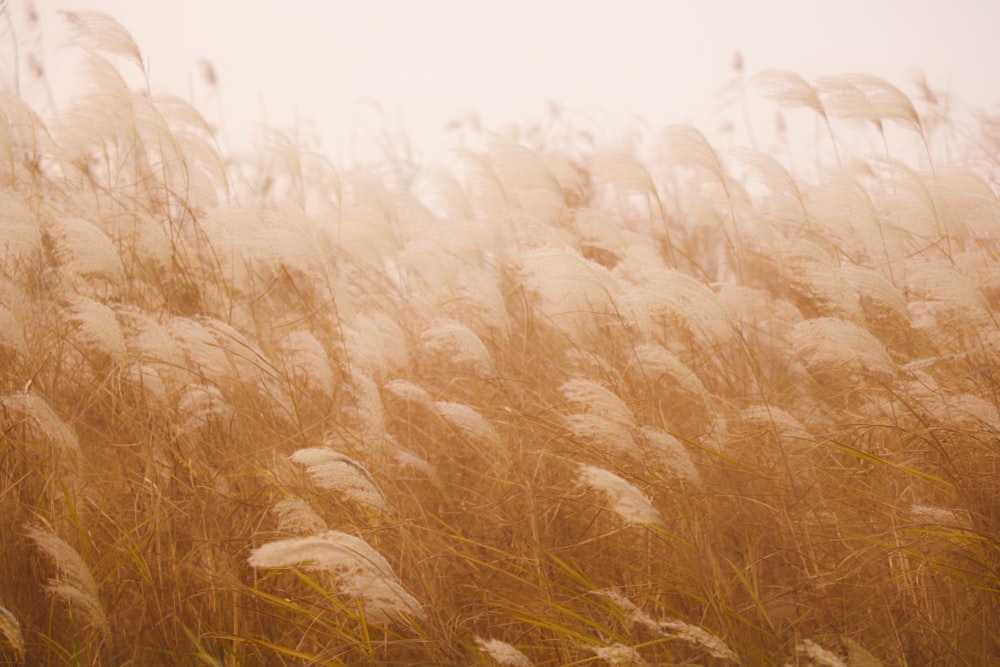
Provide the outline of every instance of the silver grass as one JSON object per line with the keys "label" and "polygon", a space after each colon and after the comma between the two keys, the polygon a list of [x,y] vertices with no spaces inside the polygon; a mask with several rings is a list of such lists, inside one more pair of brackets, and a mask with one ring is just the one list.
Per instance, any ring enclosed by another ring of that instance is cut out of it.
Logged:
{"label": "silver grass", "polygon": [[117,305],[115,309],[126,340],[126,347],[132,360],[176,368],[183,366],[184,362],[179,347],[166,326],[148,313],[136,307],[127,305]]}
{"label": "silver grass", "polygon": [[52,220],[47,226],[47,231],[52,241],[56,261],[69,275],[70,279],[100,278],[115,286],[124,284],[125,278],[124,268],[117,249],[104,232],[92,223],[81,218],[63,217]]}
{"label": "silver grass", "polygon": [[777,274],[784,279],[784,287],[806,308],[814,309],[817,314],[856,321],[863,321],[863,312],[858,294],[840,272],[835,259],[820,245],[801,239],[790,239],[778,243],[772,250],[772,260]]}
{"label": "silver grass", "polygon": [[963,215],[953,217],[945,215],[935,191],[935,174],[918,170],[905,163],[886,156],[874,156],[868,161],[876,176],[892,184],[892,188],[880,195],[881,205],[885,208],[886,216],[916,248],[923,248],[927,239],[940,239],[941,243],[936,247],[929,247],[919,253],[911,251],[909,255],[920,255],[941,260],[941,264],[949,264],[951,255],[961,247],[959,242],[966,234],[962,223]]}
{"label": "silver grass", "polygon": [[656,621],[642,610],[630,600],[614,588],[595,592],[613,602],[627,615],[629,623],[638,624],[667,636],[696,645],[706,650],[714,657],[738,663],[738,656],[717,636],[698,626],[674,619],[662,621]]}
{"label": "silver grass", "polygon": [[845,265],[840,268],[840,272],[843,277],[854,289],[860,297],[862,305],[866,312],[871,311],[880,315],[881,319],[903,323],[907,322],[909,315],[906,302],[900,289],[891,283],[887,277],[875,270],[855,265]]}
{"label": "silver grass", "polygon": [[948,327],[971,325],[985,325],[992,321],[989,304],[983,294],[963,275],[953,268],[938,262],[915,258],[905,264],[906,296],[911,314],[916,315],[916,327],[928,329],[941,326]]}
{"label": "silver grass", "polygon": [[445,318],[436,318],[422,331],[420,336],[424,349],[432,355],[439,355],[459,366],[468,366],[477,377],[485,378],[496,374],[492,356],[483,342],[471,329],[460,322]]}
{"label": "silver grass", "polygon": [[663,522],[659,513],[653,506],[648,498],[637,488],[619,476],[603,468],[584,464],[580,464],[578,481],[581,485],[600,492],[607,496],[613,510],[628,523],[642,525],[662,526]]}
{"label": "silver grass", "polygon": [[0,604],[0,634],[13,651],[16,662],[23,662],[25,653],[25,645],[23,636],[20,625],[15,615]]}
{"label": "silver grass", "polygon": [[100,601],[99,589],[89,568],[76,550],[61,538],[41,526],[27,526],[26,531],[28,536],[52,562],[56,569],[56,576],[51,579],[45,588],[68,603],[71,608],[80,612],[86,624],[105,633],[109,631],[106,614]]}
{"label": "silver grass", "polygon": [[250,340],[232,325],[213,317],[201,316],[196,321],[211,335],[219,349],[224,352],[228,362],[234,373],[233,377],[244,381],[261,380],[273,378],[274,374],[270,371],[271,363],[265,354]]}
{"label": "silver grass", "polygon": [[745,408],[740,414],[740,420],[744,422],[759,426],[763,425],[774,430],[778,435],[809,440],[813,439],[812,435],[801,422],[781,407],[774,405],[760,404]]}
{"label": "silver grass", "polygon": [[510,644],[496,639],[492,639],[486,640],[476,636],[475,641],[480,651],[490,657],[498,664],[513,667],[532,667],[532,662],[522,652]]}
{"label": "silver grass", "polygon": [[746,168],[760,179],[772,194],[765,202],[765,217],[776,220],[779,224],[788,223],[798,224],[808,220],[809,214],[798,184],[788,171],[774,158],[764,153],[749,149],[737,149],[734,154]]}
{"label": "silver grass", "polygon": [[289,333],[280,345],[286,357],[286,365],[290,377],[294,378],[310,389],[328,398],[333,398],[337,382],[337,378],[328,353],[313,333],[306,330],[298,329]]}
{"label": "silver grass", "polygon": [[219,344],[215,336],[200,321],[186,317],[176,316],[167,321],[166,328],[175,347],[183,351],[187,364],[197,374],[218,384],[231,380],[236,374],[224,350]]}
{"label": "silver grass", "polygon": [[430,407],[432,403],[432,399],[429,393],[421,386],[415,383],[399,379],[388,382],[384,387],[386,390],[398,398],[405,401]]}
{"label": "silver grass", "polygon": [[396,464],[402,468],[408,468],[414,470],[423,474],[430,478],[436,478],[436,472],[433,466],[423,458],[419,456],[411,451],[401,448],[396,448],[393,453]]}
{"label": "silver grass", "polygon": [[42,237],[40,228],[28,206],[13,192],[0,187],[0,272],[12,278],[16,276],[19,269],[31,266],[33,260],[40,257],[42,248]]}
{"label": "silver grass", "polygon": [[386,438],[386,420],[384,406],[376,384],[371,378],[359,371],[354,371],[351,375],[351,389],[354,400],[353,408],[345,408],[350,416],[354,417],[360,434],[366,445],[380,449]]}
{"label": "silver grass", "polygon": [[624,426],[635,426],[635,418],[632,411],[618,395],[594,381],[581,378],[575,378],[564,383],[559,389],[560,393],[577,409],[589,414],[593,414]]}
{"label": "silver grass", "polygon": [[707,651],[713,657],[733,662],[739,662],[739,658],[722,639],[702,628],[679,620],[668,620],[659,622],[659,626],[665,635],[693,644]]}
{"label": "silver grass", "polygon": [[298,450],[289,457],[292,461],[305,466],[308,473],[316,484],[322,488],[337,491],[347,498],[361,505],[377,511],[385,512],[389,511],[389,504],[381,490],[368,470],[359,462],[328,447],[312,447]]}
{"label": "silver grass", "polygon": [[381,379],[399,372],[406,367],[409,361],[410,346],[403,329],[394,318],[383,312],[371,312],[357,315],[342,327],[345,351],[353,372],[360,372],[372,378]]}
{"label": "silver grass", "polygon": [[610,665],[617,667],[626,667],[643,665],[647,664],[636,648],[619,643],[614,643],[606,646],[589,646],[590,649],[598,659]]}
{"label": "silver grass", "polygon": [[825,109],[830,117],[835,118],[858,120],[872,122],[881,129],[881,123],[883,119],[864,90],[844,76],[827,76],[817,79],[815,87]]}
{"label": "silver grass", "polygon": [[248,563],[255,568],[283,568],[298,567],[331,573],[340,584],[340,593],[363,602],[366,617],[376,622],[385,622],[404,616],[420,618],[424,616],[422,605],[404,589],[387,560],[362,539],[339,531],[329,531],[309,537],[291,538],[268,543],[254,549]]}
{"label": "silver grass", "polygon": [[178,428],[180,433],[196,433],[207,427],[226,425],[235,417],[235,410],[223,396],[217,386],[193,384],[186,387],[179,395],[177,401],[177,411],[179,419]]}
{"label": "silver grass", "polygon": [[354,205],[343,208],[335,226],[329,232],[332,240],[341,252],[357,260],[364,260],[372,263],[381,262],[383,257],[392,255],[402,247],[402,242],[391,218],[380,207],[365,205]]}
{"label": "silver grass", "polygon": [[666,432],[652,427],[644,426],[639,430],[648,448],[650,458],[646,463],[651,467],[665,468],[669,473],[692,484],[699,485],[702,481],[700,475],[683,443],[675,437]]}
{"label": "silver grass", "polygon": [[432,404],[439,415],[457,428],[466,436],[475,441],[488,444],[494,447],[500,447],[502,443],[499,433],[482,415],[469,405],[454,402],[438,401]]}
{"label": "silver grass", "polygon": [[585,332],[596,314],[615,312],[616,294],[620,291],[616,281],[606,268],[585,258],[576,251],[569,248],[545,247],[524,252],[521,257],[522,268],[521,275],[525,288],[537,297],[539,311],[547,320],[564,327],[567,334],[574,338]]}
{"label": "silver grass", "polygon": [[1000,418],[997,407],[994,403],[973,394],[949,392],[944,389],[930,376],[923,372],[914,372],[915,380],[905,383],[906,393],[914,399],[921,414],[942,424],[961,425],[975,429],[985,427],[996,432],[1000,432]]}
{"label": "silver grass", "polygon": [[520,189],[515,196],[520,215],[511,215],[510,221],[520,220],[525,228],[532,231],[521,236],[521,241],[528,243],[532,242],[535,230],[541,234],[559,225],[571,215],[563,199],[561,192],[554,190],[542,188]]}
{"label": "silver grass", "polygon": [[723,285],[718,292],[719,301],[733,322],[740,327],[745,338],[760,339],[764,337],[771,339],[788,330],[804,319],[798,308],[788,301],[771,294],[761,289],[735,285]]}
{"label": "silver grass", "polygon": [[[56,137],[68,165],[86,173],[96,181],[111,185],[119,175],[118,170],[127,173],[131,170],[133,178],[146,176],[149,171],[148,156],[136,133],[133,103],[137,96],[130,91],[119,70],[105,58],[95,52],[90,52],[84,57],[82,78],[86,83],[86,92],[73,98],[70,106],[61,115]],[[119,163],[114,159],[118,152],[132,151],[130,159]],[[95,160],[95,156],[101,156],[102,160]]]}
{"label": "silver grass", "polygon": [[596,590],[594,593],[611,601],[625,614],[629,622],[634,625],[640,625],[653,630],[660,630],[660,624],[651,617],[623,594],[615,589]]}
{"label": "silver grass", "polygon": [[897,233],[888,217],[892,211],[892,206],[883,206],[858,178],[845,171],[825,172],[822,184],[810,190],[810,221],[817,230],[817,235],[840,247],[843,253],[858,263],[877,262],[891,278],[896,265],[908,252],[904,246],[905,236]]}
{"label": "silver grass", "polygon": [[800,654],[810,661],[814,667],[849,667],[847,663],[838,656],[810,639],[805,639],[796,646],[796,653]]}
{"label": "silver grass", "polygon": [[[182,142],[187,164],[200,166],[210,172],[213,182],[224,188],[228,188],[225,165],[216,147],[210,140],[214,133],[213,127],[207,122],[201,112],[180,96],[170,94],[160,94],[153,97],[154,105],[171,130],[175,139]],[[190,143],[185,143],[183,139],[205,139],[198,142],[198,149],[193,149]]]}
{"label": "silver grass", "polygon": [[949,226],[974,239],[984,240],[1000,238],[1000,200],[997,193],[978,173],[965,169],[953,167],[938,167],[930,179],[929,187],[940,216],[949,221]]}
{"label": "silver grass", "polygon": [[656,321],[661,319],[681,325],[699,347],[710,348],[728,343],[732,338],[734,331],[716,294],[705,284],[687,274],[667,266],[654,248],[631,246],[627,257],[615,267],[614,274],[624,282],[634,286],[628,293],[628,299],[638,308]]}
{"label": "silver grass", "polygon": [[73,300],[66,313],[66,317],[76,328],[75,335],[83,348],[95,349],[106,355],[116,364],[125,364],[127,357],[125,338],[114,310],[106,304],[83,297],[79,297]]}
{"label": "silver grass", "polygon": [[692,126],[682,124],[668,126],[663,131],[661,136],[662,146],[662,154],[668,164],[698,167],[706,171],[719,183],[725,185],[727,179],[724,170],[717,154],[701,132]]}
{"label": "silver grass", "polygon": [[884,345],[870,333],[852,322],[830,317],[824,317],[804,321],[796,325],[789,334],[788,338],[793,355],[802,360],[813,373],[831,370],[855,372],[882,380],[888,380],[896,374],[896,367],[886,352]]}
{"label": "silver grass", "polygon": [[23,356],[27,351],[27,346],[22,325],[16,315],[4,305],[0,304],[0,347],[4,348],[17,354]]}
{"label": "silver grass", "polygon": [[673,353],[662,346],[654,344],[641,344],[634,347],[635,363],[632,367],[650,381],[658,381],[664,375],[672,387],[680,390],[684,393],[697,397],[708,404],[708,392],[698,375],[687,366]]}
{"label": "silver grass", "polygon": [[784,108],[794,108],[803,107],[811,109],[821,117],[826,118],[826,112],[823,104],[815,88],[800,75],[794,72],[779,70],[765,70],[754,76],[752,81],[754,85],[761,89],[765,97],[774,101]]}
{"label": "silver grass", "polygon": [[87,10],[61,12],[74,32],[75,39],[78,45],[87,49],[104,52],[120,56],[133,62],[140,70],[144,70],[141,54],[137,45],[126,29],[114,18],[102,12]]}
{"label": "silver grass", "polygon": [[912,504],[908,511],[911,518],[918,523],[962,529],[972,529],[972,523],[971,518],[967,510],[947,508],[933,505],[921,504]]}
{"label": "silver grass", "polygon": [[[12,91],[1,91],[0,96],[0,148],[2,155],[11,156],[16,149],[24,151],[23,156],[30,161],[44,154],[58,155],[59,152],[49,133],[48,128],[38,113],[23,99]],[[11,171],[6,174],[8,182],[12,184],[28,175],[18,169],[23,165],[12,164],[9,160],[0,160],[0,165],[11,167]]]}
{"label": "silver grass", "polygon": [[560,184],[545,161],[540,154],[523,145],[496,137],[489,147],[489,163],[497,174],[508,192],[516,192],[523,190],[545,189],[554,192],[560,192]]}
{"label": "silver grass", "polygon": [[80,446],[77,436],[72,427],[62,420],[44,398],[29,393],[10,394],[0,397],[0,403],[8,410],[22,414],[32,420],[44,433],[58,450],[74,455],[80,454]]}
{"label": "silver grass", "polygon": [[625,151],[601,150],[590,156],[590,167],[594,176],[599,180],[604,181],[616,188],[648,196],[654,199],[658,199],[656,187],[648,170],[633,154]]}
{"label": "silver grass", "polygon": [[587,178],[583,170],[579,166],[574,157],[553,152],[543,152],[541,158],[557,181],[564,200],[571,205],[575,203],[585,201],[588,187]]}
{"label": "silver grass", "polygon": [[284,531],[302,535],[312,535],[322,533],[329,529],[326,523],[305,500],[296,496],[291,496],[272,505],[272,511],[277,517],[279,531]]}
{"label": "silver grass", "polygon": [[441,312],[447,313],[460,320],[476,332],[482,340],[492,334],[497,334],[505,341],[509,336],[510,324],[504,298],[498,285],[500,279],[494,270],[478,267],[467,267],[458,275],[452,274],[445,294],[448,298],[441,304]]}
{"label": "silver grass", "polygon": [[596,251],[604,253],[610,259],[603,261],[597,257],[593,258],[607,267],[611,257],[619,258],[625,254],[628,243],[626,236],[620,225],[613,222],[601,211],[590,208],[581,208],[574,211],[573,228],[576,236],[579,240],[580,248],[585,256]]}
{"label": "silver grass", "polygon": [[629,425],[620,423],[595,414],[577,413],[564,416],[564,423],[572,436],[588,442],[606,452],[624,455],[634,455],[639,451],[632,433],[632,429]]}
{"label": "silver grass", "polygon": [[[132,255],[136,263],[149,269],[165,273],[172,270],[175,257],[179,249],[184,244],[178,239],[172,240],[164,222],[152,215],[142,212],[137,212],[122,222],[122,233],[127,235],[133,245],[123,251],[127,256]],[[138,281],[137,277],[132,279]]]}
{"label": "silver grass", "polygon": [[845,636],[840,638],[847,649],[847,667],[884,667],[882,662],[873,655],[859,643],[853,639]]}
{"label": "silver grass", "polygon": [[921,120],[912,102],[903,92],[893,85],[882,79],[868,74],[852,73],[841,77],[861,90],[865,95],[873,115],[872,121],[892,120],[922,135],[923,131]]}
{"label": "silver grass", "polygon": [[276,271],[286,267],[318,276],[325,275],[326,266],[320,250],[321,245],[316,225],[299,211],[289,206],[262,210],[247,206],[223,205],[213,209],[202,219],[202,225],[211,240],[212,246],[221,261],[233,286],[240,290],[251,289],[250,276],[257,271]]}

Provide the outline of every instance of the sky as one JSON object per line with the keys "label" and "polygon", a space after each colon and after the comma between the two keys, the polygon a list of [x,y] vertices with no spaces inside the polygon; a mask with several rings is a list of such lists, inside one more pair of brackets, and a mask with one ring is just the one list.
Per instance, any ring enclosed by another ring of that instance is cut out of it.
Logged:
{"label": "sky", "polygon": [[[710,134],[740,102],[722,92],[735,77],[734,60],[739,53],[747,76],[767,68],[791,69],[811,80],[823,75],[863,72],[883,77],[912,95],[922,74],[936,91],[948,93],[956,105],[993,109],[1000,100],[1000,3],[995,0],[838,0],[819,3],[806,0],[735,1],[570,0],[401,0],[329,1],[275,0],[34,0],[41,18],[47,71],[57,78],[74,57],[59,10],[95,9],[113,15],[131,32],[144,56],[152,90],[184,96],[225,131],[224,142],[233,147],[248,146],[261,122],[287,130],[337,156],[355,155],[387,133],[406,136],[421,157],[431,157],[448,143],[447,124],[476,118],[487,127],[542,122],[553,105],[611,134],[641,120],[651,127],[689,121]],[[217,88],[206,85],[205,63],[215,71]],[[7,1],[16,11],[25,1]]]}

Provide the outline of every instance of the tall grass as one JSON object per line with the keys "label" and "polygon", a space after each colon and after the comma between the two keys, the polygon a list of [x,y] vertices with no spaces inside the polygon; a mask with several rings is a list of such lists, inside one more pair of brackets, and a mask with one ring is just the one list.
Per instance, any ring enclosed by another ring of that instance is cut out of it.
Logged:
{"label": "tall grass", "polygon": [[[815,180],[794,177],[777,153],[718,153],[694,127],[666,127],[654,150],[549,140],[543,131],[458,153],[453,169],[421,168],[404,180],[376,167],[340,171],[277,136],[249,163],[226,161],[201,115],[179,99],[130,90],[119,71],[143,74],[141,54],[122,27],[100,14],[71,14],[92,79],[74,106],[45,121],[11,90],[0,104],[0,662],[19,665],[503,664],[983,665],[1000,662],[1000,406],[994,369],[1000,368],[1000,212],[996,118],[985,118],[966,152],[955,151],[951,125],[935,122],[892,85],[869,76],[829,77],[812,84],[790,73],[766,73],[757,84],[791,113],[813,114],[837,151]],[[910,163],[888,152],[891,124],[899,124],[917,149]]]}

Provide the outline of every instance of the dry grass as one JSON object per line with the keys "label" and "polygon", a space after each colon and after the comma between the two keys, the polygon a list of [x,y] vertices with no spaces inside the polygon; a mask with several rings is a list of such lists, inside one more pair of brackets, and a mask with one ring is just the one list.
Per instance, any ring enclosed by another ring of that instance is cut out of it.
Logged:
{"label": "dry grass", "polygon": [[[885,82],[862,76],[830,77],[813,84],[786,73],[768,73],[758,83],[790,113],[815,114],[836,146],[839,165],[823,165],[816,183],[794,178],[773,154],[720,154],[692,127],[668,127],[654,152],[508,138],[458,156],[454,171],[418,170],[404,182],[375,167],[340,173],[276,135],[254,164],[224,164],[200,115],[181,101],[128,90],[116,67],[142,74],[140,53],[125,31],[104,16],[75,17],[93,78],[74,110],[45,122],[12,93],[0,105],[0,663],[39,665],[506,664],[980,665],[1000,663],[1000,410],[994,369],[1000,368],[1000,211],[996,119],[987,119],[967,153],[949,160],[934,151],[950,126]],[[878,148],[896,123],[923,156],[910,165],[885,153],[853,154],[842,137],[873,135]]]}

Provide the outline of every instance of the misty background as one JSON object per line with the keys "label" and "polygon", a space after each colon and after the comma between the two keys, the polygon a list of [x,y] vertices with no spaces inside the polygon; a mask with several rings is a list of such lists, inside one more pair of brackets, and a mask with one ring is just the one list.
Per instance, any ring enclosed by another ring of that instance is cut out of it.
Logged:
{"label": "misty background", "polygon": [[[221,132],[219,139],[226,150],[250,150],[262,122],[288,132],[303,145],[321,149],[340,160],[360,159],[390,143],[420,159],[432,159],[453,141],[456,126],[498,128],[544,122],[554,111],[610,141],[625,141],[634,129],[688,121],[710,136],[748,123],[762,136],[775,107],[758,107],[749,86],[738,86],[739,79],[768,68],[790,69],[811,80],[824,75],[863,72],[883,77],[917,98],[921,78],[956,109],[989,109],[997,103],[1000,3],[988,1],[870,0],[726,2],[516,0],[490,3],[449,0],[345,2],[201,1],[47,0],[36,3],[46,70],[57,101],[70,94],[77,80],[74,52],[61,10],[95,9],[113,15],[131,32],[144,56],[152,92],[170,92],[190,100]],[[25,3],[12,0],[13,34],[26,39],[18,29]]]}

